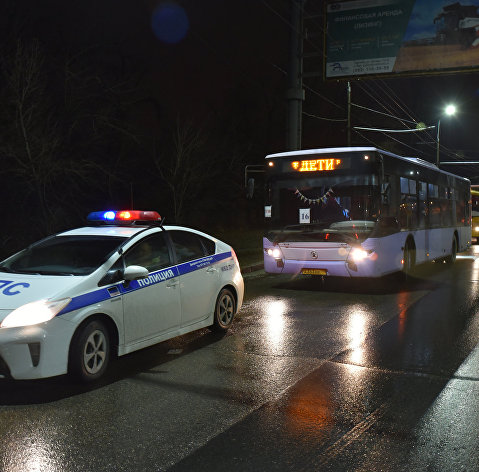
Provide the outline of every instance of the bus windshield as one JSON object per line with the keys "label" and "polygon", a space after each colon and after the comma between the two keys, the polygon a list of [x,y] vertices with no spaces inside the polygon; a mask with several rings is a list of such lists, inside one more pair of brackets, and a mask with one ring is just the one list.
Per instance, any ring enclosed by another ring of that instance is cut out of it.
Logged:
{"label": "bus windshield", "polygon": [[329,176],[307,179],[300,179],[280,180],[270,183],[271,209],[270,232],[275,241],[319,239],[336,240],[347,240],[351,237],[362,240],[366,238],[373,229],[378,218],[380,195],[379,188],[373,175],[361,176]]}

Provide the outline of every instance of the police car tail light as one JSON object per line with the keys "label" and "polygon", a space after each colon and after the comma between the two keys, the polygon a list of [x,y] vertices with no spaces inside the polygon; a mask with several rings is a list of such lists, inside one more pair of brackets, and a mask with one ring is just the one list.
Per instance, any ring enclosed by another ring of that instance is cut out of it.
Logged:
{"label": "police car tail light", "polygon": [[106,211],[99,211],[90,213],[87,218],[88,221],[97,222],[109,222],[113,223],[118,222],[149,221],[160,221],[161,217],[158,212],[154,211],[148,211],[128,210],[116,211],[108,210]]}
{"label": "police car tail light", "polygon": [[58,300],[41,300],[23,305],[11,312],[0,324],[0,328],[9,328],[34,325],[48,321],[54,317],[59,313],[71,302],[71,297]]}
{"label": "police car tail light", "polygon": [[239,261],[235,252],[234,249],[231,249],[232,256],[236,266],[239,267],[240,267]]}

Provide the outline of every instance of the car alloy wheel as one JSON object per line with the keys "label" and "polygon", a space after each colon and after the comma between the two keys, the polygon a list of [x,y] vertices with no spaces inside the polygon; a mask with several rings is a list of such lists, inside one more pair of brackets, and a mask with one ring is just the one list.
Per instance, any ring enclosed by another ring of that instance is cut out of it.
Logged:
{"label": "car alloy wheel", "polygon": [[233,321],[236,310],[236,304],[235,299],[233,295],[229,289],[223,289],[218,296],[215,308],[213,330],[221,332],[225,332],[231,325]]}
{"label": "car alloy wheel", "polygon": [[102,368],[105,362],[107,355],[107,343],[105,335],[101,330],[96,330],[91,333],[86,342],[83,353],[83,363],[86,371],[91,375],[96,375]]}
{"label": "car alloy wheel", "polygon": [[82,326],[76,333],[72,341],[70,351],[69,372],[75,377],[82,382],[90,382],[98,379],[106,372],[110,359],[110,336],[108,330],[103,322],[97,319],[93,319]]}

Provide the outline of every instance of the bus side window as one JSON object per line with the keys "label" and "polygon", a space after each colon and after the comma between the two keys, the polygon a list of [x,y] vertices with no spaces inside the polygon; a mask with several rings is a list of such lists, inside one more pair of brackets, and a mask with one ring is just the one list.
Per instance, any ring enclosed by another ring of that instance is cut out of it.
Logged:
{"label": "bus side window", "polygon": [[426,228],[427,224],[428,211],[427,198],[427,184],[424,182],[418,182],[418,202],[419,210],[418,219],[419,217],[418,224],[418,228]]}
{"label": "bus side window", "polygon": [[429,214],[429,223],[430,227],[441,227],[441,207],[439,197],[439,186],[434,184],[430,183],[428,185],[428,192]]}
{"label": "bus side window", "polygon": [[461,191],[458,190],[456,193],[456,224],[460,226],[463,225],[467,225],[467,219],[466,210],[465,199],[463,200],[464,196]]}
{"label": "bus side window", "polygon": [[417,218],[417,209],[418,207],[416,187],[416,181],[401,176],[400,181],[401,194],[400,211],[400,216],[399,221],[402,229],[415,229],[418,223]]}

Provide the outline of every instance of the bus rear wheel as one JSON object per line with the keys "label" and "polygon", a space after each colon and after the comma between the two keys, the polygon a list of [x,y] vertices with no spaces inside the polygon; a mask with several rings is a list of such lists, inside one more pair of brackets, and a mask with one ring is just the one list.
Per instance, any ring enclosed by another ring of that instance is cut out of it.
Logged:
{"label": "bus rear wheel", "polygon": [[454,264],[456,260],[457,252],[457,240],[455,236],[454,235],[451,247],[451,254],[445,258],[445,262],[449,264]]}

